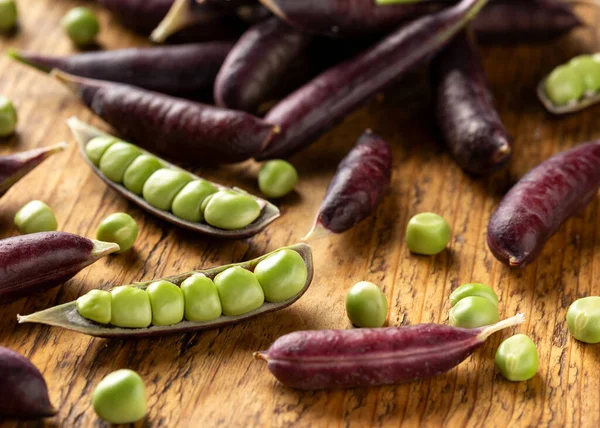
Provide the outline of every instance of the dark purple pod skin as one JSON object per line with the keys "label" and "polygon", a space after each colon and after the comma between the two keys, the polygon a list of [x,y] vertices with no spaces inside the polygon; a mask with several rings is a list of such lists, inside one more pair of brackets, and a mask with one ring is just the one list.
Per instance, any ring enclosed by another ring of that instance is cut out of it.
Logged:
{"label": "dark purple pod skin", "polygon": [[508,134],[494,106],[494,100],[483,68],[480,52],[472,36],[463,31],[434,60],[431,67],[432,85],[435,92],[434,98],[436,118],[443,138],[455,160],[466,172],[476,175],[488,174],[506,165],[510,158],[511,148]]}
{"label": "dark purple pod skin", "polygon": [[112,243],[92,240],[76,235],[64,232],[42,232],[7,238],[0,241],[0,303],[5,303],[21,297],[53,288],[67,281],[84,268],[108,254],[119,250],[119,245]]}
{"label": "dark purple pod skin", "polygon": [[278,19],[273,17],[250,28],[240,39],[227,57],[216,79],[214,91],[214,96],[217,106],[250,112],[254,112],[261,102],[265,100],[270,91],[277,83],[292,63],[306,48],[312,37],[304,33],[299,32]]}
{"label": "dark purple pod skin", "polygon": [[600,140],[583,144],[550,158],[526,174],[505,196],[491,218],[488,226],[487,237],[488,246],[497,259],[512,267],[523,267],[532,262],[539,254],[548,240],[568,218],[587,205],[596,195],[600,186]]}
{"label": "dark purple pod skin", "polygon": [[427,1],[395,5],[377,5],[374,0],[260,0],[263,5],[289,24],[303,31],[335,37],[341,37],[356,36],[367,33],[384,33],[395,28],[402,22],[432,13],[441,9],[448,1]]}
{"label": "dark purple pod skin", "polygon": [[463,0],[456,5],[438,13],[420,18],[400,28],[364,52],[331,68],[291,94],[275,106],[264,119],[268,122],[279,125],[282,131],[256,159],[260,160],[286,157],[308,146],[324,133],[341,121],[344,117],[427,59],[457,34],[478,12],[485,5],[487,0]]}
{"label": "dark purple pod skin", "polygon": [[188,44],[175,46],[146,48],[135,48],[119,50],[88,52],[69,56],[57,57],[25,52],[8,52],[12,58],[45,72],[49,72],[53,69],[58,69],[67,73],[83,77],[128,84],[154,91],[186,98],[199,98],[212,89],[217,75],[224,61],[234,44],[230,42],[206,42],[208,43]]}
{"label": "dark purple pod skin", "polygon": [[[97,0],[99,4],[103,6],[113,13],[131,30],[146,35],[150,34],[167,14],[175,0]],[[176,33],[168,38],[168,42],[184,43],[217,40],[223,40],[237,36],[243,29],[239,20],[225,11],[214,10],[207,14],[205,21],[201,24],[191,26]]]}
{"label": "dark purple pod skin", "polygon": [[339,166],[335,175],[329,185],[313,227],[307,238],[320,226],[330,232],[339,233],[345,232],[372,214],[383,198],[391,180],[392,162],[392,150],[389,144],[371,131],[367,129],[359,139],[356,145],[342,161]]}
{"label": "dark purple pod skin", "polygon": [[524,43],[547,42],[564,35],[574,29],[583,25],[583,23],[573,10],[572,5],[568,2],[557,0],[493,0],[485,7],[474,21],[473,26],[479,41],[489,43]]}
{"label": "dark purple pod skin", "polygon": [[116,129],[122,137],[150,151],[162,154],[173,160],[192,165],[214,165],[244,161],[259,153],[266,146],[277,127],[244,112],[224,109],[149,91],[132,86],[77,77],[54,71],[52,75],[72,89],[91,110]]}
{"label": "dark purple pod skin", "polygon": [[57,412],[50,402],[46,383],[40,371],[27,359],[18,353],[7,348],[0,346],[0,417],[12,419],[34,419],[54,416]]}
{"label": "dark purple pod skin", "polygon": [[53,146],[18,153],[0,157],[0,196],[4,195],[10,188],[32,170],[40,164],[46,159],[52,155],[65,149],[68,146],[64,143]]}
{"label": "dark purple pod skin", "polygon": [[405,383],[440,375],[458,365],[482,345],[489,336],[497,331],[523,323],[525,318],[520,314],[496,324],[476,329],[466,329],[438,324],[426,324],[404,327],[368,328],[337,330],[299,331],[282,336],[266,351],[255,353],[255,358],[267,361],[267,367],[278,380],[288,387],[307,390],[324,389],[341,389]]}

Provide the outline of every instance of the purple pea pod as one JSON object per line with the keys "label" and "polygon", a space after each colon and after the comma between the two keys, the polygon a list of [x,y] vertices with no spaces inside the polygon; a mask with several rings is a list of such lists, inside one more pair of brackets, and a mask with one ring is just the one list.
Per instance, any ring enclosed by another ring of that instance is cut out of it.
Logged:
{"label": "purple pea pod", "polygon": [[252,27],[245,33],[233,48],[227,57],[216,79],[214,91],[214,97],[217,105],[223,107],[250,112],[254,112],[281,78],[292,63],[306,48],[312,37],[296,30],[274,17]]}
{"label": "purple pea pod", "polygon": [[0,196],[4,195],[12,186],[51,155],[64,150],[68,145],[64,143],[44,148],[36,149],[0,157]]}
{"label": "purple pea pod", "polygon": [[49,56],[25,52],[10,51],[8,55],[14,59],[48,73],[54,68],[76,76],[128,84],[157,92],[194,99],[206,95],[213,86],[217,75],[227,55],[233,46],[233,42],[208,42],[206,43],[188,44],[176,46],[145,48],[135,48],[107,51],[89,52],[68,56]]}
{"label": "purple pea pod", "polygon": [[35,293],[47,290],[63,283],[70,279],[83,269],[106,255],[120,250],[118,244],[93,240],[65,232],[43,232],[7,238],[0,240],[0,303],[5,303]]}
{"label": "purple pea pod", "polygon": [[588,204],[595,198],[600,187],[600,139],[555,155],[526,174],[505,196],[491,218],[488,226],[487,237],[488,246],[497,259],[512,267],[524,267],[538,256],[547,241],[568,218]]}
{"label": "purple pea pod", "polygon": [[27,359],[18,353],[7,348],[0,346],[0,418],[35,419],[53,416],[57,413],[50,401],[46,383],[40,371]]}
{"label": "purple pea pod", "polygon": [[76,77],[54,70],[51,74],[74,91],[91,110],[111,125],[126,139],[150,151],[162,154],[173,160],[195,166],[200,165],[214,165],[244,161],[258,154],[268,143],[279,128],[245,112],[223,109],[150,91],[127,85]]}
{"label": "purple pea pod", "polygon": [[481,346],[495,332],[523,323],[525,319],[521,313],[513,317],[492,325],[475,329],[466,329],[438,324],[426,324],[404,327],[369,328],[341,330],[298,331],[281,337],[266,351],[254,353],[254,357],[266,361],[268,369],[283,384],[288,387],[307,390],[324,389],[341,389],[406,383],[439,375],[457,366]]}
{"label": "purple pea pod", "polygon": [[314,234],[318,236],[328,232],[341,233],[348,230],[372,214],[383,198],[391,180],[392,160],[392,151],[390,145],[370,130],[366,130],[359,139],[356,145],[342,161],[339,166],[335,175],[329,185],[325,196],[311,230],[303,240],[309,239]]}

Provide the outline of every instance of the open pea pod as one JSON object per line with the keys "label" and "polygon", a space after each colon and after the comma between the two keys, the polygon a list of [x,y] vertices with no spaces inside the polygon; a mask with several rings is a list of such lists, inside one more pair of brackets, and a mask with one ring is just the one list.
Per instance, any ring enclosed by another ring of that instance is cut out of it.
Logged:
{"label": "open pea pod", "polygon": [[[109,135],[90,125],[83,122],[76,117],[72,117],[67,122],[70,129],[80,147],[82,157],[94,172],[110,187],[114,189],[123,196],[153,215],[178,226],[200,233],[215,237],[239,239],[255,235],[280,216],[280,210],[267,200],[251,195],[256,201],[261,210],[257,218],[245,227],[232,230],[221,229],[202,222],[191,222],[176,216],[172,213],[155,207],[149,203],[141,196],[129,190],[124,186],[109,179],[100,170],[87,156],[85,150],[87,144],[94,138]],[[200,178],[160,158],[163,165],[170,169],[184,172],[195,179]],[[219,190],[234,190],[246,193],[236,188],[232,189],[217,183],[211,183]],[[139,149],[142,154],[150,154],[144,150]]]}
{"label": "open pea pod", "polygon": [[[307,268],[307,274],[306,281],[303,287],[297,294],[286,300],[276,303],[265,302],[262,306],[250,312],[237,316],[227,316],[223,315],[213,321],[203,322],[194,322],[185,320],[177,324],[166,326],[152,326],[145,328],[124,328],[96,323],[85,318],[79,314],[75,301],[73,301],[25,316],[17,315],[18,323],[40,323],[60,327],[93,336],[108,338],[125,338],[157,336],[216,328],[240,322],[258,315],[282,309],[296,302],[306,291],[310,285],[313,277],[313,270],[312,251],[310,246],[305,244],[296,244],[291,246],[282,248],[270,253],[249,261],[203,270],[192,271],[163,279],[179,286],[184,281],[192,275],[200,273],[211,279],[221,272],[231,267],[238,266],[248,270],[253,271],[257,264],[274,253],[286,248],[297,252],[302,258]],[[131,285],[145,290],[155,280],[131,284]]]}

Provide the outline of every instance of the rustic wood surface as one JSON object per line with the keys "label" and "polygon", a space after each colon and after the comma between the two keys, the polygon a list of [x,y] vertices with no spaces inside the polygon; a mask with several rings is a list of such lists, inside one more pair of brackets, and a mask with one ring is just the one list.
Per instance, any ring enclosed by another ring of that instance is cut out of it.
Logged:
{"label": "rustic wood surface", "polygon": [[[111,212],[126,211],[138,220],[141,232],[133,252],[100,260],[60,288],[7,305],[0,311],[0,344],[27,355],[45,376],[58,415],[45,421],[48,426],[102,426],[91,406],[92,391],[101,378],[116,368],[135,369],[146,381],[150,413],[139,426],[189,427],[232,426],[374,426],[600,427],[600,347],[577,343],[568,333],[565,318],[567,308],[576,298],[600,293],[600,203],[598,198],[558,231],[537,261],[522,271],[511,270],[496,261],[486,247],[485,234],[488,218],[504,192],[524,173],[553,154],[600,136],[599,107],[561,118],[549,116],[535,97],[535,85],[547,72],[576,54],[596,50],[589,31],[580,30],[554,43],[536,46],[484,47],[485,63],[501,116],[514,139],[514,157],[508,169],[484,180],[466,176],[449,158],[437,135],[427,102],[427,87],[418,81],[402,84],[357,112],[304,153],[292,159],[302,177],[296,193],[281,200],[282,217],[260,235],[241,241],[217,241],[184,231],[149,216],[106,187],[82,161],[64,121],[74,115],[108,129],[59,84],[39,72],[0,57],[0,92],[15,101],[20,117],[17,136],[0,145],[2,154],[69,141],[69,149],[45,162],[2,198],[0,229],[2,238],[16,234],[12,219],[17,209],[32,199],[42,199],[54,209],[61,229],[93,238],[98,223]],[[393,186],[375,215],[344,235],[313,242],[316,276],[307,294],[292,307],[234,326],[210,331],[153,339],[124,341],[97,339],[47,326],[17,325],[15,317],[74,299],[89,290],[156,278],[198,268],[245,260],[299,240],[309,228],[336,165],[367,126],[375,129],[394,145]],[[491,284],[499,295],[501,317],[524,312],[528,321],[518,330],[531,336],[539,348],[540,373],[528,382],[510,383],[496,372],[493,356],[501,340],[513,332],[498,334],[458,368],[436,378],[406,385],[332,392],[304,392],[286,389],[271,376],[264,364],[250,358],[253,351],[265,349],[280,335],[302,329],[350,328],[344,309],[345,291],[358,280],[369,280],[383,286],[389,302],[389,326],[448,321],[448,294],[461,283],[473,281]],[[15,48],[66,55],[75,51],[59,27],[59,20],[76,1],[19,1],[21,28],[14,37],[0,37],[0,51]],[[411,256],[403,242],[405,225],[412,214],[434,210],[450,221],[454,235],[448,250],[436,257]],[[196,171],[205,177],[256,192],[257,164],[249,162],[240,166]],[[98,8],[103,27],[100,41],[104,50],[146,44],[145,40],[124,30],[109,14]]]}

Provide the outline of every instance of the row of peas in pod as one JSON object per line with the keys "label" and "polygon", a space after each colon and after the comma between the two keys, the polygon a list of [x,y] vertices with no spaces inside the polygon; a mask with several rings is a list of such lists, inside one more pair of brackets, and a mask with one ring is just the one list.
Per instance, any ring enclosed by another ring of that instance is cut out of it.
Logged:
{"label": "row of peas in pod", "polygon": [[256,199],[249,195],[229,189],[221,190],[208,181],[194,178],[184,171],[168,167],[156,157],[145,153],[136,146],[109,136],[101,136],[93,139],[86,145],[85,152],[87,157],[101,172],[108,179],[123,186],[132,192],[143,197],[146,202],[158,209],[172,212],[175,216],[190,222],[204,222],[214,227],[227,230],[241,229],[249,225],[260,216],[261,208]]}
{"label": "row of peas in pod", "polygon": [[145,328],[151,325],[161,326],[178,324],[184,320],[196,322],[213,321],[222,315],[231,316],[239,316],[256,310],[266,301],[273,303],[281,302],[298,294],[306,283],[308,272],[303,258],[295,250],[283,249],[259,262],[252,272],[239,266],[229,267],[215,276],[214,280],[200,273],[194,274],[183,281],[180,286],[166,280],[160,280],[152,283],[146,288],[129,285],[117,287],[109,291],[93,290],[77,300],[77,309],[80,315],[94,322],[126,328]]}

